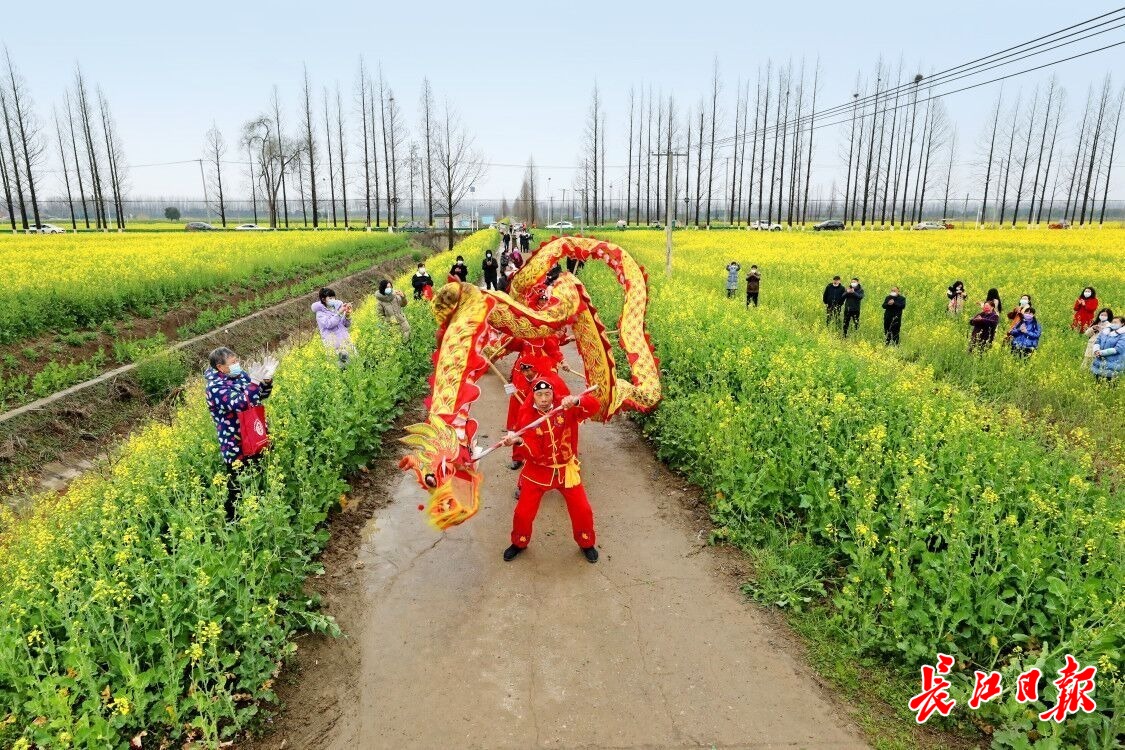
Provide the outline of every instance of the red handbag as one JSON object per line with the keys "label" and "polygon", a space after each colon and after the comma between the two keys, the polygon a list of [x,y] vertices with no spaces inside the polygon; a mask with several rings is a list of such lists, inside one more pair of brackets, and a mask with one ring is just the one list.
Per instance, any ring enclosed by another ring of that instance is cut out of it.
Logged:
{"label": "red handbag", "polygon": [[264,406],[260,404],[251,407],[238,413],[238,418],[241,442],[240,458],[250,458],[258,455],[268,446],[270,441],[265,416]]}

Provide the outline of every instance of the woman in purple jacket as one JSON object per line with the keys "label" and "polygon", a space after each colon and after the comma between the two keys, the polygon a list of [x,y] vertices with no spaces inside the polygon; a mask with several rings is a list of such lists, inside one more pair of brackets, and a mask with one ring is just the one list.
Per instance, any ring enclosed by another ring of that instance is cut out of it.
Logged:
{"label": "woman in purple jacket", "polygon": [[319,331],[326,348],[336,352],[341,367],[346,366],[352,349],[350,332],[352,305],[348,303],[342,303],[331,288],[322,288],[319,293],[319,300],[310,306],[315,315]]}

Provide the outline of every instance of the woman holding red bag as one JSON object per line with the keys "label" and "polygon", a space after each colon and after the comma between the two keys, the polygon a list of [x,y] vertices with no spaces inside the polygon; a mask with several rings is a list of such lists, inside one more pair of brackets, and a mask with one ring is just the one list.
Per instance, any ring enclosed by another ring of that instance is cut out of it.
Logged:
{"label": "woman holding red bag", "polygon": [[261,404],[272,393],[272,373],[259,381],[243,370],[238,355],[230,348],[220,347],[211,352],[209,358],[210,367],[204,372],[206,400],[217,431],[221,452],[228,474],[228,496],[226,502],[226,516],[228,521],[234,521],[236,501],[241,497],[240,473],[250,464],[257,462],[268,443],[268,433]]}

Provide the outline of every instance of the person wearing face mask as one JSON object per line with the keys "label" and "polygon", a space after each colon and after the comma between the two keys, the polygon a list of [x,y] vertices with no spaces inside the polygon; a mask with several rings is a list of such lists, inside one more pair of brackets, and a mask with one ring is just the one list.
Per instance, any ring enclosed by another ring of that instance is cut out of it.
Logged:
{"label": "person wearing face mask", "polygon": [[1115,384],[1118,378],[1125,369],[1125,319],[1119,315],[1107,322],[1096,338],[1095,358],[1091,366],[1091,370],[1097,382],[1104,382],[1110,384]]}
{"label": "person wearing face mask", "polygon": [[841,282],[841,277],[835,275],[832,280],[825,288],[822,299],[826,307],[826,325],[830,327],[834,325],[839,325],[841,311],[844,300],[845,289]]}
{"label": "person wearing face mask", "polygon": [[1099,303],[1095,289],[1087,286],[1078,297],[1073,307],[1074,315],[1071,326],[1073,330],[1083,331],[1092,325]]}
{"label": "person wearing face mask", "polygon": [[394,289],[391,281],[383,278],[379,283],[378,290],[375,296],[378,306],[380,317],[399,326],[404,342],[410,338],[410,324],[401,310],[407,305],[407,301],[403,293]]}
{"label": "person wearing face mask", "polygon": [[228,479],[227,484],[228,492],[225,507],[227,521],[234,521],[237,502],[241,495],[240,475],[249,466],[255,465],[262,455],[244,456],[239,414],[261,404],[272,392],[272,378],[257,382],[242,368],[238,354],[226,347],[218,347],[209,354],[209,367],[204,371],[205,385],[205,398],[216,429],[221,453],[227,472]]}
{"label": "person wearing face mask", "polygon": [[433,287],[434,283],[432,278],[427,272],[424,263],[419,263],[416,272],[411,278],[411,284],[414,291],[414,300],[421,300],[425,294],[426,287]]}
{"label": "person wearing face mask", "polygon": [[843,294],[843,311],[844,315],[843,326],[843,336],[846,338],[852,325],[858,332],[861,303],[864,297],[865,293],[858,278],[854,276]]}
{"label": "person wearing face mask", "polygon": [[746,278],[746,305],[748,309],[752,303],[757,308],[759,298],[761,274],[756,264],[752,264]]}
{"label": "person wearing face mask", "polygon": [[948,303],[947,308],[948,312],[954,315],[959,315],[963,308],[964,302],[968,296],[962,281],[958,280],[948,287],[947,292]]}
{"label": "person wearing face mask", "polygon": [[312,303],[311,308],[315,315],[319,331],[323,342],[328,349],[337,353],[340,365],[345,366],[349,359],[352,346],[350,334],[352,307],[351,303],[342,303],[332,288],[322,288],[319,293],[317,302]]}
{"label": "person wearing face mask", "polygon": [[1017,306],[1012,310],[1006,314],[1009,324],[1009,330],[1007,335],[1010,336],[1012,330],[1022,322],[1022,315],[1032,304],[1032,299],[1030,294],[1024,294],[1021,297]]}
{"label": "person wearing face mask", "polygon": [[451,267],[447,281],[451,282],[455,281],[466,282],[468,274],[468,269],[462,256],[458,255],[455,262]]}
{"label": "person wearing face mask", "polygon": [[741,266],[736,261],[732,260],[726,267],[727,276],[726,287],[727,298],[733,298],[737,289],[738,283],[738,277]]}
{"label": "person wearing face mask", "polygon": [[571,521],[573,537],[589,563],[598,561],[593,514],[581,478],[578,457],[579,423],[597,413],[600,404],[592,394],[558,396],[554,380],[540,377],[532,384],[531,397],[521,410],[518,422],[526,426],[560,406],[560,411],[538,426],[519,435],[510,430],[502,441],[505,446],[515,446],[515,457],[524,462],[519,481],[519,498],[514,512],[510,546],[503,553],[503,560],[510,561],[525,550],[530,541],[533,526],[543,495],[550,490],[557,490],[563,495]]}
{"label": "person wearing face mask", "polygon": [[1036,312],[1034,308],[1029,306],[1020,315],[1020,319],[1008,333],[1010,344],[1011,352],[1018,357],[1023,358],[1030,356],[1039,345],[1041,334],[1041,327],[1035,316]]}
{"label": "person wearing face mask", "polygon": [[900,293],[898,286],[891,288],[882,305],[884,312],[884,322],[885,344],[898,346],[900,342],[900,334],[903,312],[906,305],[906,297]]}
{"label": "person wearing face mask", "polygon": [[488,290],[495,290],[497,287],[498,274],[500,267],[498,261],[493,255],[492,251],[487,251],[482,262],[482,268],[485,286],[484,288]]}
{"label": "person wearing face mask", "polygon": [[999,322],[999,315],[990,303],[985,302],[981,304],[981,312],[972,318],[969,323],[971,329],[969,348],[969,353],[980,353],[990,348],[994,340],[996,328]]}
{"label": "person wearing face mask", "polygon": [[1114,314],[1111,308],[1104,308],[1098,314],[1095,321],[1084,332],[1088,339],[1088,343],[1084,353],[1082,365],[1084,370],[1089,368],[1095,358],[1095,352],[1097,348],[1097,336],[1113,321]]}

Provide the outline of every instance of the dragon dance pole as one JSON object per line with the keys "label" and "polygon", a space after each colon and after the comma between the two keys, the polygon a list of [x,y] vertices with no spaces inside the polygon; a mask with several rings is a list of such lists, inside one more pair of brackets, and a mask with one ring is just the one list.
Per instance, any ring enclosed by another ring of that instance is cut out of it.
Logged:
{"label": "dragon dance pole", "polygon": [[[551,417],[562,411],[564,407],[560,405],[552,409],[529,424],[514,433],[517,436],[541,424]],[[503,439],[494,443],[488,447],[474,454],[472,458],[474,462],[478,461],[492,452],[503,446]],[[576,396],[579,397],[589,394],[593,391],[597,390],[598,386],[591,385]]]}

